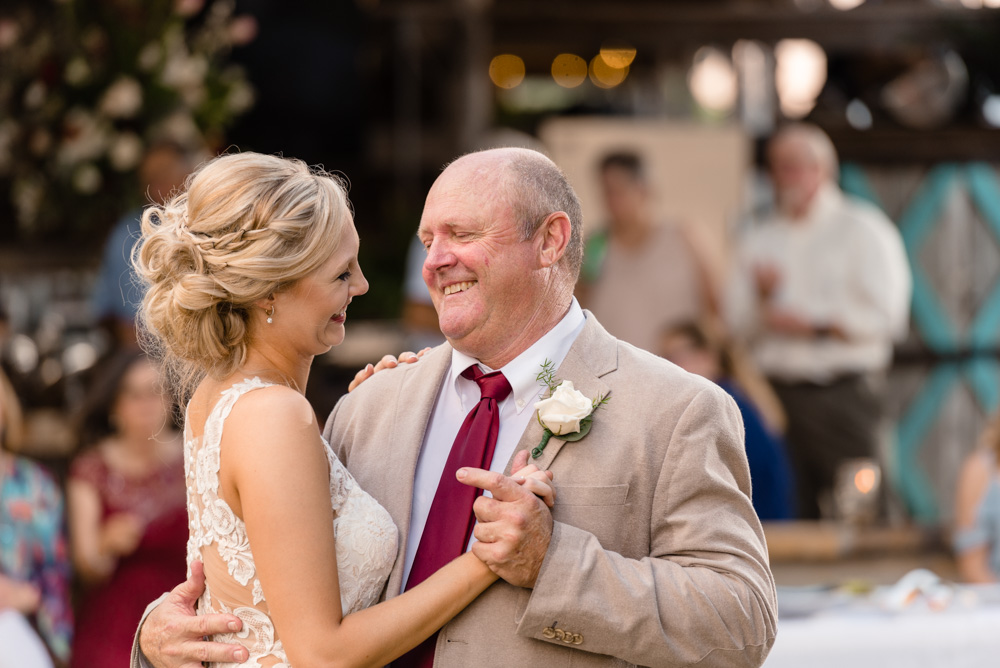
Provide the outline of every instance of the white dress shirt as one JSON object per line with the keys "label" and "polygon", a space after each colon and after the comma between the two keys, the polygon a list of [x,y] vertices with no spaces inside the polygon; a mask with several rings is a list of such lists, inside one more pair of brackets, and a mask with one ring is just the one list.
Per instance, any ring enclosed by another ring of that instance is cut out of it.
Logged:
{"label": "white dress shirt", "polygon": [[[403,582],[405,586],[440,479],[456,436],[467,415],[482,397],[477,383],[461,376],[462,371],[476,363],[486,372],[494,371],[467,355],[453,349],[451,368],[445,376],[430,418],[416,469],[412,510],[407,544]],[[535,412],[533,406],[545,390],[535,378],[547,359],[558,368],[584,326],[585,316],[575,297],[569,310],[562,320],[524,352],[500,369],[510,384],[513,392],[499,404],[500,409],[498,438],[490,470],[501,473],[504,469]]]}
{"label": "white dress shirt", "polygon": [[[835,186],[828,185],[821,191],[805,219],[793,221],[779,215],[768,219],[749,233],[741,249],[741,265],[727,299],[727,318],[736,330],[750,338],[755,359],[766,375],[783,380],[824,383],[846,374],[885,370],[891,359],[893,342],[906,336],[911,290],[911,273],[900,234],[890,220],[875,206],[843,195]],[[753,268],[764,264],[775,268],[781,276],[773,299],[775,306],[815,324],[836,324],[846,330],[848,341],[832,338],[804,338],[779,334],[762,328]]]}

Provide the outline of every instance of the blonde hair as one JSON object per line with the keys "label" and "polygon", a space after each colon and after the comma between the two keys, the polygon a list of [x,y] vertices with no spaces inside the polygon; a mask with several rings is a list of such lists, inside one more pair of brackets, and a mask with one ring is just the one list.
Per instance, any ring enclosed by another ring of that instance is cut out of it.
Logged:
{"label": "blonde hair", "polygon": [[351,215],[344,182],[319,168],[311,169],[302,161],[248,152],[216,157],[187,178],[185,189],[162,206],[148,206],[142,216],[142,240],[133,253],[133,262],[146,290],[140,313],[141,336],[146,350],[163,361],[167,379],[182,407],[205,375],[222,379],[244,364],[251,339],[251,315],[255,302],[284,289],[319,268],[336,250]]}
{"label": "blonde hair", "polygon": [[23,442],[24,432],[23,412],[15,391],[7,376],[0,369],[0,450],[5,450],[9,452],[18,452]]}

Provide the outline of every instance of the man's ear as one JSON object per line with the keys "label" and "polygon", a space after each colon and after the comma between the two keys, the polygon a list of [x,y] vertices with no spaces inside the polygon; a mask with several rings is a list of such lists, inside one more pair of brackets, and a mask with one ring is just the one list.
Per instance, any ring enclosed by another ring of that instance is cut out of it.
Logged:
{"label": "man's ear", "polygon": [[542,223],[538,231],[541,241],[539,250],[541,266],[547,268],[555,265],[563,256],[570,241],[572,232],[572,224],[567,214],[561,210],[548,215]]}

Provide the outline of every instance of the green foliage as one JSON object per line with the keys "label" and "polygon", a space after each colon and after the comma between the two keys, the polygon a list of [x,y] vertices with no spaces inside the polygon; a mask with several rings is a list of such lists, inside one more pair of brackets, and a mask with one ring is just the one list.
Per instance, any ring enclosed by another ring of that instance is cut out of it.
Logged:
{"label": "green foliage", "polygon": [[38,239],[103,230],[118,214],[144,200],[134,172],[147,145],[153,141],[170,140],[194,150],[212,151],[222,143],[226,127],[253,105],[253,92],[242,70],[228,62],[232,47],[252,39],[257,27],[251,17],[233,16],[234,0],[33,0],[0,8],[0,210],[10,211],[16,220],[15,239]]}

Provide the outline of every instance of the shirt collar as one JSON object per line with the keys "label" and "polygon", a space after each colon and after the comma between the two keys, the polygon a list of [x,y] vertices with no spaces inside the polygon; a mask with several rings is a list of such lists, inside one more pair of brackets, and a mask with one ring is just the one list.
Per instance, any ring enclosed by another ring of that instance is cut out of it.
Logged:
{"label": "shirt collar", "polygon": [[[512,387],[511,397],[514,401],[515,410],[519,414],[534,403],[544,389],[538,382],[536,377],[546,360],[551,361],[557,369],[584,326],[586,318],[575,296],[567,313],[554,327],[518,356],[500,369]],[[473,383],[461,377],[461,373],[472,364],[479,364],[483,370],[488,372],[493,370],[483,365],[476,359],[453,348],[449,382],[449,386],[462,402],[462,408],[467,411],[472,409],[472,405],[467,405],[466,397],[460,389],[459,383]]]}

